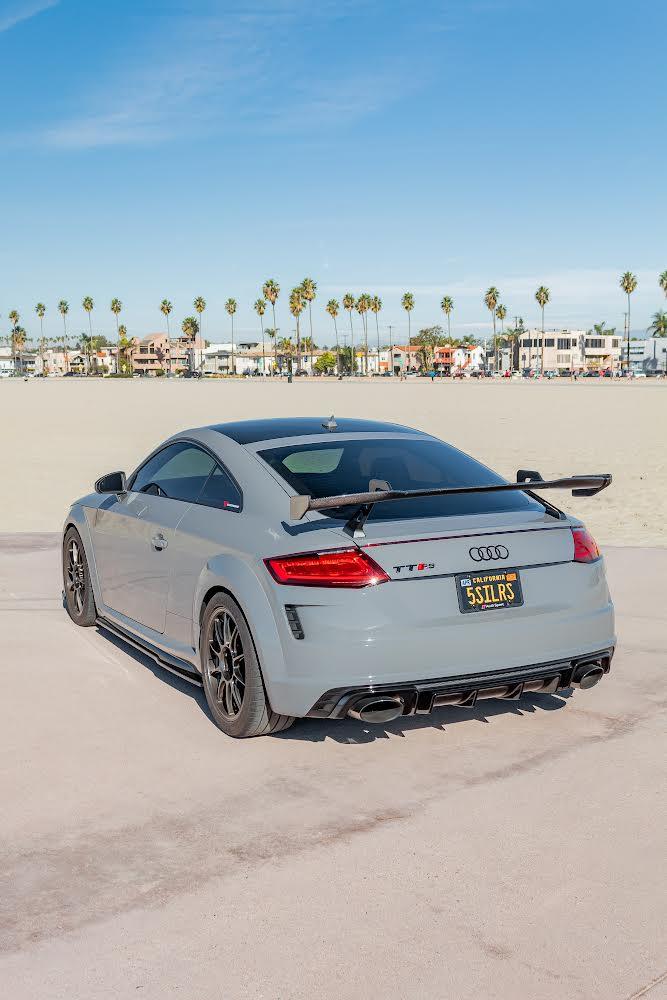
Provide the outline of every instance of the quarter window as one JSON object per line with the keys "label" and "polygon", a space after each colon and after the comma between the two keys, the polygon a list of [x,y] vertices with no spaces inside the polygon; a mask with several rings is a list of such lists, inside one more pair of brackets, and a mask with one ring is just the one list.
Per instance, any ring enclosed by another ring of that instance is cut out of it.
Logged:
{"label": "quarter window", "polygon": [[172,499],[230,510],[241,510],[242,498],[238,488],[227,472],[220,467],[209,453],[188,442],[177,442],[163,449],[146,462],[137,472],[131,484],[132,492],[146,492]]}

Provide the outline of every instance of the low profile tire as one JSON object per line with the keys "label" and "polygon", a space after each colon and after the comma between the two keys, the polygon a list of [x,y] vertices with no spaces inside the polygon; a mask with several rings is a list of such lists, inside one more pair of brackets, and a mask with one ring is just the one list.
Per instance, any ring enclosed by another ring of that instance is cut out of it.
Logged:
{"label": "low profile tire", "polygon": [[201,632],[201,661],[203,685],[207,702],[215,723],[226,735],[237,738],[246,738],[277,733],[289,727],[294,721],[292,717],[277,714],[272,711],[267,698],[252,637],[242,611],[234,600],[228,594],[218,594],[213,597],[207,606],[203,618]]}
{"label": "low profile tire", "polygon": [[66,609],[71,619],[78,625],[84,627],[89,627],[94,625],[97,619],[97,614],[91,582],[89,569],[83,544],[80,535],[74,527],[70,527],[65,534],[63,541],[63,584]]}

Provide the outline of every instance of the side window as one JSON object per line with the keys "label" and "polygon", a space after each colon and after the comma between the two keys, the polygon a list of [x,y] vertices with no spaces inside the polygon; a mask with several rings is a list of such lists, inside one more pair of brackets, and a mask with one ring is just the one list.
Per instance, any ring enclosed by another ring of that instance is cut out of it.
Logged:
{"label": "side window", "polygon": [[242,504],[242,499],[239,489],[231,478],[221,467],[216,465],[214,470],[206,482],[197,502],[203,505],[236,511],[240,511]]}
{"label": "side window", "polygon": [[132,484],[132,491],[137,492],[151,492],[168,498],[191,502],[196,501],[215,466],[213,458],[197,446],[184,442],[180,442],[164,449],[147,462],[138,472]]}

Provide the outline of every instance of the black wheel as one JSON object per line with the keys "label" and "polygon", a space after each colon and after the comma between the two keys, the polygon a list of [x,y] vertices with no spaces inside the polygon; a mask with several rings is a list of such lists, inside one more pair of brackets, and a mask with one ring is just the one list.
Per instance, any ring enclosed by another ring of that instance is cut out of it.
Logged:
{"label": "black wheel", "polygon": [[69,615],[77,625],[88,627],[94,625],[97,618],[97,614],[84,547],[79,534],[75,528],[70,527],[65,534],[63,542],[63,580],[66,608]]}
{"label": "black wheel", "polygon": [[211,714],[218,727],[230,737],[244,738],[275,733],[287,728],[295,720],[291,717],[273,713],[268,702],[254,645],[246,620],[236,602],[228,594],[218,594],[213,597],[207,606],[203,618],[201,634],[201,662],[204,691]]}

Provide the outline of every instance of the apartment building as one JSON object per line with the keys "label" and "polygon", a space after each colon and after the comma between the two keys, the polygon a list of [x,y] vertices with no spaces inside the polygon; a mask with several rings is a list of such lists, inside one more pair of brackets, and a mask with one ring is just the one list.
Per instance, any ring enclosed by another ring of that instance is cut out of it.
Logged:
{"label": "apartment building", "polygon": [[[619,334],[599,335],[582,330],[564,330],[560,331],[544,331],[544,371],[596,369],[616,369],[621,365],[622,349],[622,338]],[[523,369],[540,367],[542,356],[542,334],[540,330],[533,329],[526,332],[520,339],[518,348],[519,360],[519,367]]]}
{"label": "apartment building", "polygon": [[143,375],[154,376],[160,371],[166,373],[170,371],[174,373],[189,370],[202,370],[203,364],[204,340],[199,337],[170,339],[165,333],[156,333],[143,338],[133,340],[127,352],[133,372]]}

